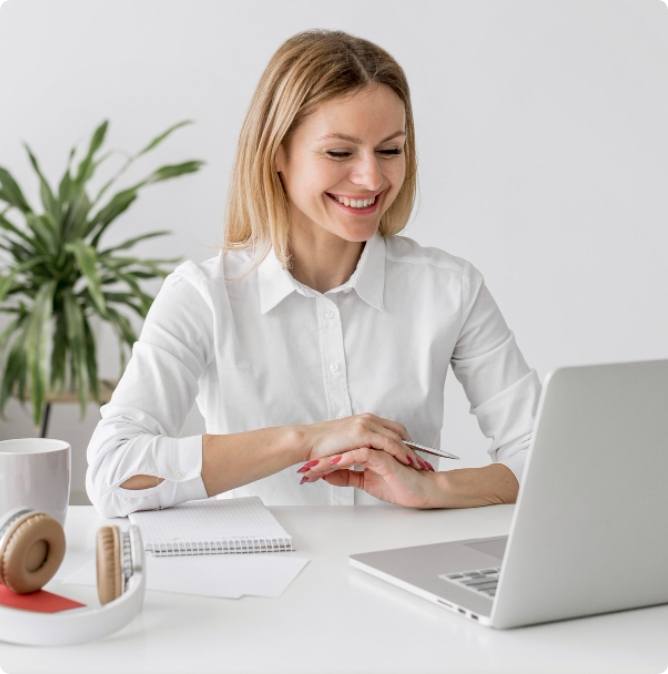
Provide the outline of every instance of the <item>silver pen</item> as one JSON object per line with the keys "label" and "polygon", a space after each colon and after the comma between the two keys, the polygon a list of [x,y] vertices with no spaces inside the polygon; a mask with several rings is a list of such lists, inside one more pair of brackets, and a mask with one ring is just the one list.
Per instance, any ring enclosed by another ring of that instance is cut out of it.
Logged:
{"label": "silver pen", "polygon": [[407,446],[415,450],[424,452],[438,457],[457,460],[461,458],[456,455],[440,449],[436,449],[424,446],[414,442],[411,440],[408,441],[404,440],[403,443]]}

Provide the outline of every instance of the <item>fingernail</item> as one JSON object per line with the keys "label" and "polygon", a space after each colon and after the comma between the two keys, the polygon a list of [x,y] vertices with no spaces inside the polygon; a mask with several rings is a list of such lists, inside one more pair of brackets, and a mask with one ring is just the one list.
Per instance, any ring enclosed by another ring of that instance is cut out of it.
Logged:
{"label": "fingernail", "polygon": [[334,457],[329,461],[330,465],[334,465],[338,463],[342,458],[342,455],[339,455]]}
{"label": "fingernail", "polygon": [[301,473],[302,473],[306,472],[319,463],[319,460],[311,460],[305,464],[296,472]]}
{"label": "fingernail", "polygon": [[407,459],[408,463],[412,466],[414,466],[414,462],[411,456],[409,455],[407,455]]}
{"label": "fingernail", "polygon": [[425,461],[425,462],[430,470],[433,472],[435,472],[435,469],[431,463],[427,461]]}
{"label": "fingernail", "polygon": [[308,481],[308,479],[305,475],[300,481],[300,485]]}
{"label": "fingernail", "polygon": [[429,470],[429,466],[427,462],[421,458],[419,459],[421,467],[424,470]]}

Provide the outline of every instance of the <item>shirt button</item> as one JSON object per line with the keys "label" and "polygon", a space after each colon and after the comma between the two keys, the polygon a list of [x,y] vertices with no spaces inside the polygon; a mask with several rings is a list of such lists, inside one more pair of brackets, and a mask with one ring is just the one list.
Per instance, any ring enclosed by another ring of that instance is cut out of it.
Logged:
{"label": "shirt button", "polygon": [[325,312],[325,317],[329,320],[333,319],[335,315],[333,310],[330,309]]}
{"label": "shirt button", "polygon": [[340,369],[340,364],[338,363],[331,363],[330,365],[330,369],[332,373],[338,373]]}

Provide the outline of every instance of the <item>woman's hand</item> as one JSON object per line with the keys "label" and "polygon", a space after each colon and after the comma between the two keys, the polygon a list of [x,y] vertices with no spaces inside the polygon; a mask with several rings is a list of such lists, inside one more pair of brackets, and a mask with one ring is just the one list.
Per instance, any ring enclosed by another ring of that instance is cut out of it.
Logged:
{"label": "woman's hand", "polygon": [[[376,498],[402,506],[418,508],[434,507],[436,503],[435,494],[439,490],[436,477],[440,474],[427,470],[420,472],[401,464],[386,452],[370,448],[360,448],[318,461],[316,465],[310,467],[308,462],[300,471],[304,473],[303,481],[312,482],[320,478],[335,486],[349,486],[362,489]],[[363,471],[349,470],[354,466],[359,466]]]}
{"label": "woman's hand", "polygon": [[380,450],[403,464],[419,470],[433,470],[430,464],[422,459],[401,441],[410,439],[406,428],[400,423],[365,412],[359,415],[316,423],[300,427],[301,432],[305,434],[305,441],[309,450],[307,455],[309,460],[301,470],[305,473],[306,467],[312,468],[318,465],[323,466],[328,463],[322,458],[362,448]]}
{"label": "woman's hand", "polygon": [[[322,479],[335,486],[350,486],[362,489],[376,498],[399,505],[417,508],[465,508],[516,502],[520,486],[513,472],[505,464],[493,463],[482,467],[464,468],[435,472],[418,472],[404,466],[384,452],[371,449],[363,448],[321,460],[315,467],[299,469],[305,474],[304,480],[310,482]],[[360,466],[364,472],[351,471],[352,466]]]}

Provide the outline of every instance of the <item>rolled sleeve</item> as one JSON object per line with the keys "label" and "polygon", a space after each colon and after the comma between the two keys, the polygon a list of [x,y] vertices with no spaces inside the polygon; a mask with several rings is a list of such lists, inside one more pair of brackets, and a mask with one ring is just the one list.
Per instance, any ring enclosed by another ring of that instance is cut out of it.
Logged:
{"label": "rolled sleeve", "polygon": [[463,275],[462,290],[463,324],[451,360],[453,371],[463,387],[471,405],[469,411],[475,415],[482,433],[492,441],[488,451],[492,460],[508,466],[521,485],[527,453],[532,437],[533,427],[541,390],[541,384],[536,372],[528,366],[496,303],[486,286],[482,274],[471,264]]}
{"label": "rolled sleeve", "polygon": [[[93,505],[104,517],[121,517],[138,510],[165,508],[180,502],[208,497],[201,477],[202,459],[202,435],[177,437],[197,394],[199,380],[209,361],[210,345],[208,326],[211,320],[210,312],[198,289],[175,272],[166,278],[148,313],[138,340],[133,346],[131,357],[109,403],[101,407],[101,418],[94,431],[87,449],[86,490]],[[129,478],[138,474],[162,477],[162,483],[147,489],[128,489],[120,486]]]}

